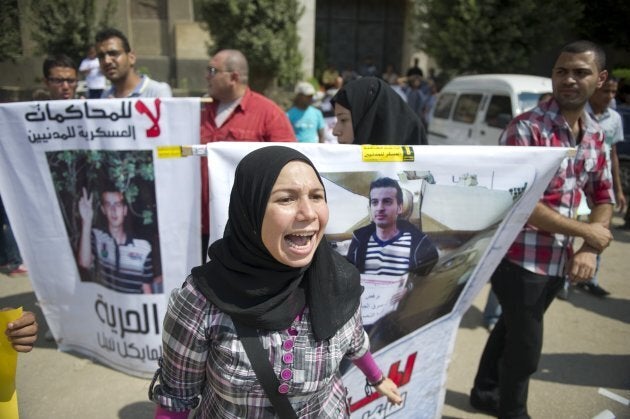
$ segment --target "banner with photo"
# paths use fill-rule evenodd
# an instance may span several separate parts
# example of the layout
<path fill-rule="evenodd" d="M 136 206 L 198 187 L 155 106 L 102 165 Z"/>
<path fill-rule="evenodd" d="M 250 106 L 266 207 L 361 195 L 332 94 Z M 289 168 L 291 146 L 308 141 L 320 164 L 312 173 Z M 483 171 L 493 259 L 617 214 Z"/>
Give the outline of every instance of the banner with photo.
<path fill-rule="evenodd" d="M 325 184 L 330 211 L 330 218 L 326 231 L 328 241 L 359 268 L 364 289 L 361 306 L 364 325 L 369 334 L 375 358 L 382 370 L 399 385 L 404 402 L 399 406 L 391 405 L 376 393 L 366 395 L 364 375 L 353 366 L 344 368 L 344 383 L 349 391 L 352 416 L 359 418 L 381 418 L 396 414 L 397 418 L 439 418 L 445 394 L 446 372 L 460 320 L 503 256 L 569 150 L 558 148 L 436 146 L 424 147 L 393 147 L 310 144 L 290 145 L 307 155 L 318 169 Z M 236 166 L 242 157 L 256 148 L 266 146 L 261 143 L 213 143 L 207 147 L 210 184 L 211 243 L 220 237 L 227 220 L 229 197 Z M 386 239 L 380 238 L 393 224 L 399 235 Z"/>
<path fill-rule="evenodd" d="M 16 103 L 0 105 L 0 192 L 43 313 L 60 349 L 76 351 L 130 374 L 147 377 L 154 372 L 161 352 L 161 329 L 169 290 L 180 286 L 192 267 L 200 264 L 200 162 L 195 159 L 158 158 L 158 146 L 168 154 L 169 145 L 199 143 L 200 99 L 142 99 L 76 100 Z"/>

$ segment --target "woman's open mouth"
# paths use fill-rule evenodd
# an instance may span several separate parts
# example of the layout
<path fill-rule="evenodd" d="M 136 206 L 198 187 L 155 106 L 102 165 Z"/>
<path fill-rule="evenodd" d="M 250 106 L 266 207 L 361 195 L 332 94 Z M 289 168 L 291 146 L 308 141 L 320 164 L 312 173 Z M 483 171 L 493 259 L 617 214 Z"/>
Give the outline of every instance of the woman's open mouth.
<path fill-rule="evenodd" d="M 314 237 L 316 236 L 314 232 L 308 232 L 304 233 L 289 234 L 284 237 L 285 242 L 287 243 L 290 248 L 297 250 L 305 250 L 306 248 L 310 248 L 312 242 Z"/>

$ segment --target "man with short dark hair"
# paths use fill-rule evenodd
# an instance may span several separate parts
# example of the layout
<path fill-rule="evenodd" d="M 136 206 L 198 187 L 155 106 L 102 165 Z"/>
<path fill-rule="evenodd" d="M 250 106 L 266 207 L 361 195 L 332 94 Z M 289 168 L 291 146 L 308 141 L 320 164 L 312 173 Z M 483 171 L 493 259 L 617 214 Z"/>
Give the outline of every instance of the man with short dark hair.
<path fill-rule="evenodd" d="M 590 41 L 576 41 L 562 48 L 552 70 L 553 98 L 534 109 L 518 116 L 509 123 L 500 140 L 501 145 L 521 146 L 576 147 L 576 155 L 565 158 L 531 215 L 491 278 L 492 288 L 500 302 L 503 312 L 487 341 L 470 396 L 471 406 L 504 418 L 528 418 L 527 401 L 529 378 L 537 370 L 543 343 L 543 315 L 564 283 L 565 275 L 573 282 L 588 281 L 595 272 L 597 255 L 608 246 L 612 238 L 609 227 L 614 197 L 601 128 L 585 110 L 585 105 L 597 88 L 601 87 L 607 76 L 604 51 Z M 581 188 L 593 204 L 589 222 L 577 221 L 576 216 Z M 583 245 L 574 253 L 571 247 L 575 236 L 583 238 Z"/>
<path fill-rule="evenodd" d="M 76 65 L 72 59 L 64 54 L 48 57 L 44 60 L 43 69 L 44 82 L 49 93 L 50 99 L 55 100 L 74 99 L 76 92 L 78 82 Z"/>
<path fill-rule="evenodd" d="M 166 83 L 154 81 L 146 75 L 139 75 L 135 70 L 136 56 L 131 49 L 128 39 L 120 30 L 109 28 L 97 33 L 95 38 L 97 54 L 102 72 L 112 84 L 111 88 L 103 92 L 102 98 L 154 97 L 172 97 L 171 87 Z"/>
<path fill-rule="evenodd" d="M 208 94 L 214 101 L 203 106 L 201 114 L 201 144 L 220 141 L 276 142 L 295 142 L 296 138 L 288 118 L 284 111 L 271 100 L 251 90 L 248 85 L 249 69 L 247 59 L 240 51 L 227 49 L 217 52 L 210 60 L 206 72 Z M 204 259 L 209 237 L 208 188 L 207 160 L 202 157 L 202 251 Z"/>
<path fill-rule="evenodd" d="M 386 281 L 399 290 L 393 300 L 385 303 L 390 308 L 384 308 L 384 313 L 396 309 L 397 304 L 409 288 L 406 283 L 406 275 L 410 272 L 422 276 L 427 275 L 438 261 L 438 251 L 428 236 L 410 222 L 400 217 L 403 212 L 403 192 L 397 181 L 387 177 L 382 177 L 370 183 L 369 200 L 369 209 L 372 222 L 366 226 L 355 230 L 346 257 L 359 271 L 364 276 L 379 276 L 378 281 L 381 287 Z M 364 316 L 364 324 L 367 328 L 378 320 L 378 314 L 373 316 L 366 312 Z"/>

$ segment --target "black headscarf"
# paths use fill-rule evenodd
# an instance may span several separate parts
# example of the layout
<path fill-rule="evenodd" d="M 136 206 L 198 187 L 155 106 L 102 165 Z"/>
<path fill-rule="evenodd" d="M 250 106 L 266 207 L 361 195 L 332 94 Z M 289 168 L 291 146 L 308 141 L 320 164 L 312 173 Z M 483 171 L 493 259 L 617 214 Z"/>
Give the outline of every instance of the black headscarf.
<path fill-rule="evenodd" d="M 208 248 L 209 262 L 192 270 L 192 275 L 198 288 L 219 309 L 240 321 L 253 327 L 266 330 L 282 330 L 288 328 L 298 314 L 308 305 L 314 334 L 317 340 L 329 338 L 352 317 L 358 307 L 362 290 L 358 271 L 322 239 L 310 264 L 303 268 L 293 268 L 278 262 L 264 246 L 261 236 L 262 223 L 271 191 L 282 168 L 291 161 L 300 160 L 311 166 L 321 182 L 318 172 L 308 158 L 294 149 L 280 146 L 269 146 L 253 151 L 243 158 L 236 168 L 235 179 L 230 198 L 228 220 L 223 238 L 216 241 Z"/>
<path fill-rule="evenodd" d="M 384 81 L 375 77 L 365 77 L 345 84 L 331 100 L 332 104 L 338 103 L 351 111 L 354 134 L 354 144 L 361 144 L 424 145 L 428 144 L 425 127 L 421 119 L 393 89 Z"/>

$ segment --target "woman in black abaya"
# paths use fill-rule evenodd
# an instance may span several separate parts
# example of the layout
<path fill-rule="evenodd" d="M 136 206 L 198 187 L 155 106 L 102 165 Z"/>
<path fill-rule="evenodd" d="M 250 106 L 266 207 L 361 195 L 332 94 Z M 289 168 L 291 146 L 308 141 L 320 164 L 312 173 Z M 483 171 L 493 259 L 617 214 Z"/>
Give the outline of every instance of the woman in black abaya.
<path fill-rule="evenodd" d="M 428 144 L 424 124 L 402 98 L 384 81 L 375 77 L 365 77 L 345 84 L 330 101 L 334 106 L 337 123 L 332 132 L 338 139 L 339 143 L 350 144 L 359 144 L 424 145 Z"/>

